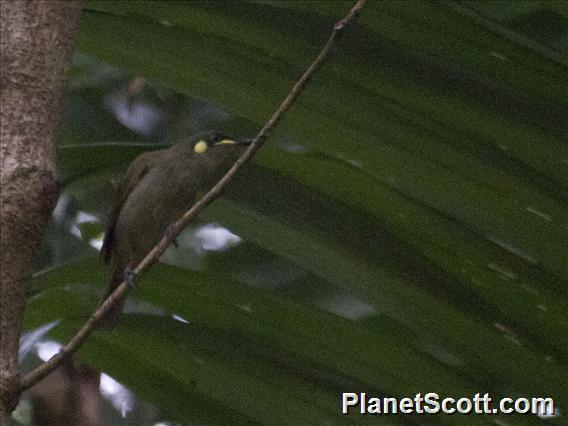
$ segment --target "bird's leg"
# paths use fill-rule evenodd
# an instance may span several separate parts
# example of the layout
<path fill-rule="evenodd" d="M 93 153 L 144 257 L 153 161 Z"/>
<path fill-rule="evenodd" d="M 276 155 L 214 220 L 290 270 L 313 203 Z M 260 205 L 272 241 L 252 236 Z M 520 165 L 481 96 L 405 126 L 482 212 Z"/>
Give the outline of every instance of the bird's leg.
<path fill-rule="evenodd" d="M 133 288 L 137 288 L 137 286 L 135 282 L 135 275 L 134 270 L 132 266 L 132 264 L 128 264 L 124 270 L 124 274 L 123 278 L 125 283 L 130 287 Z"/>
<path fill-rule="evenodd" d="M 171 238 L 175 233 L 175 228 L 174 224 L 170 224 L 166 229 L 165 234 L 166 238 Z M 172 241 L 173 244 L 176 249 L 179 247 L 179 243 L 178 245 L 177 239 L 174 238 Z"/>

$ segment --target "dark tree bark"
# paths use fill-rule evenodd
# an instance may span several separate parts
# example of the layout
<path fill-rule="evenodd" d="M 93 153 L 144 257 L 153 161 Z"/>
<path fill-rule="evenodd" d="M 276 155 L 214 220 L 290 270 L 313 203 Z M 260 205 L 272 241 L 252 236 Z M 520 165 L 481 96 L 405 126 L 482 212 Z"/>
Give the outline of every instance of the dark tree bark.
<path fill-rule="evenodd" d="M 0 205 L 1 212 L 0 229 L 0 422 L 6 422 L 19 397 L 18 347 L 27 291 L 31 278 L 33 258 L 42 238 L 45 226 L 58 197 L 54 139 L 59 120 L 62 93 L 81 11 L 81 3 L 73 1 L 1 1 L 1 86 Z"/>

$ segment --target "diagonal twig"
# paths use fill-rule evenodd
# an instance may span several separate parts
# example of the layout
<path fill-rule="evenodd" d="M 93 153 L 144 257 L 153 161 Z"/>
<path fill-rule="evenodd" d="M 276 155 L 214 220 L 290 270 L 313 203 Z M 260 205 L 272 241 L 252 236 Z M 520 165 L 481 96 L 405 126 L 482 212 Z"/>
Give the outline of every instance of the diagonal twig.
<path fill-rule="evenodd" d="M 363 8 L 367 0 L 357 0 L 346 16 L 335 24 L 330 36 L 320 52 L 298 81 L 296 82 L 287 96 L 263 127 L 254 139 L 252 143 L 221 179 L 196 203 L 179 219 L 172 226 L 162 238 L 133 270 L 134 276 L 138 275 L 149 266 L 157 261 L 161 255 L 192 219 L 204 208 L 220 195 L 225 186 L 232 180 L 235 175 L 252 156 L 260 149 L 270 136 L 272 131 L 303 91 L 308 82 L 329 56 L 345 27 L 353 21 Z M 53 357 L 23 377 L 20 383 L 20 390 L 23 391 L 39 381 L 57 368 L 63 360 L 76 351 L 94 329 L 96 323 L 108 313 L 115 303 L 122 299 L 129 289 L 129 285 L 123 281 L 115 290 L 97 309 L 68 343 Z"/>

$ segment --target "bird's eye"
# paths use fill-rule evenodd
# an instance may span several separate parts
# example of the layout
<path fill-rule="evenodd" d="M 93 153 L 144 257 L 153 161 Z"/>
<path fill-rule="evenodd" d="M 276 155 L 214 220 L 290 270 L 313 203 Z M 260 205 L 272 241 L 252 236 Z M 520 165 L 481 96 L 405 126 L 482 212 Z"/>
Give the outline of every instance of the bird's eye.
<path fill-rule="evenodd" d="M 206 152 L 208 149 L 208 143 L 203 140 L 201 140 L 195 144 L 194 147 L 194 152 L 198 154 L 202 154 Z"/>

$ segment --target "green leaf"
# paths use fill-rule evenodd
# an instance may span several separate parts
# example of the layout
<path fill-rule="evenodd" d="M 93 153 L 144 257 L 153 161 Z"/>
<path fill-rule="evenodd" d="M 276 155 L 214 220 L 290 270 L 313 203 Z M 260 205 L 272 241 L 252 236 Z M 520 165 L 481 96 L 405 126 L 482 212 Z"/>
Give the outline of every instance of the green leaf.
<path fill-rule="evenodd" d="M 172 418 L 185 423 L 317 423 L 360 422 L 363 417 L 339 417 L 339 393 L 355 389 L 371 394 L 402 397 L 431 390 L 452 398 L 487 390 L 494 396 L 553 396 L 562 416 L 566 410 L 568 278 L 568 132 L 566 11 L 561 2 L 417 2 L 369 1 L 357 22 L 345 34 L 335 52 L 289 112 L 270 140 L 221 198 L 205 210 L 200 218 L 224 226 L 241 238 L 241 243 L 218 254 L 182 246 L 176 253 L 180 265 L 199 265 L 200 272 L 159 265 L 141 277 L 141 289 L 129 297 L 138 314 L 126 314 L 122 326 L 113 334 L 96 333 L 79 356 L 117 377 Z M 160 125 L 173 127 L 168 135 L 206 126 L 249 136 L 267 119 L 323 45 L 334 23 L 351 7 L 352 1 L 280 1 L 86 2 L 77 46 L 87 61 L 78 61 L 69 90 L 75 105 L 88 106 L 72 115 L 80 122 L 66 125 L 58 154 L 65 190 L 79 201 L 81 209 L 101 217 L 113 189 L 108 181 L 119 177 L 138 154 L 165 146 L 157 139 L 139 137 L 143 143 L 132 143 L 134 133 L 120 128 L 102 105 L 135 75 L 144 76 L 153 88 L 169 88 L 188 96 L 183 107 L 163 101 L 155 104 L 182 112 Z M 37 273 L 27 312 L 26 330 L 63 318 L 51 336 L 65 341 L 96 305 L 107 275 L 99 261 L 87 259 Z M 143 315 L 145 306 L 188 319 L 189 323 Z M 118 68 L 104 73 L 115 77 L 100 83 L 94 58 Z M 507 417 L 506 422 L 538 424 L 538 417 Z M 424 418 L 380 418 L 387 423 L 424 422 Z M 486 423 L 494 418 L 468 416 L 466 422 Z M 456 417 L 436 416 L 434 423 L 454 423 Z M 83 225 L 91 237 L 101 225 Z M 86 144 L 78 130 L 89 130 Z"/>

